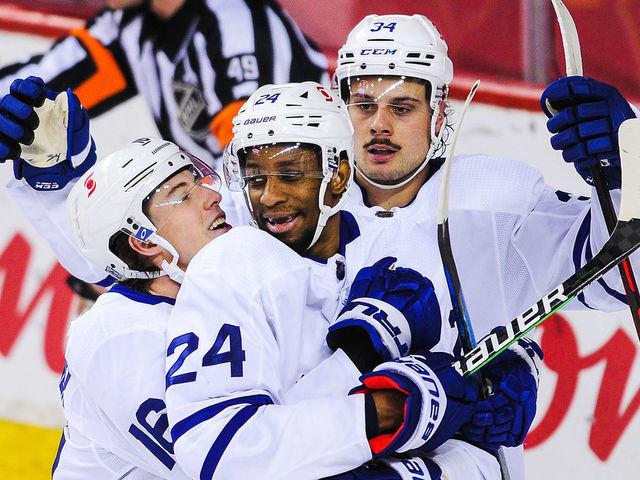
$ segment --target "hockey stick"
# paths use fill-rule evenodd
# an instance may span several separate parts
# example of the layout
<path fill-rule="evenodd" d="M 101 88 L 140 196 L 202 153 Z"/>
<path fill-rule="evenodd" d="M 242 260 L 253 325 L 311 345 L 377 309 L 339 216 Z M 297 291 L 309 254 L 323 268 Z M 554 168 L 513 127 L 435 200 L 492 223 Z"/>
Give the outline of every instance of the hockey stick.
<path fill-rule="evenodd" d="M 570 13 L 561 0 L 551 0 L 559 23 L 565 57 L 566 76 L 583 76 L 583 69 L 580 44 L 576 26 Z M 591 173 L 598 198 L 609 234 L 613 232 L 616 225 L 616 212 L 600 164 L 596 164 L 591 167 Z M 640 295 L 631 265 L 627 258 L 618 267 L 637 334 L 640 341 Z M 601 160 L 602 165 L 606 165 L 607 160 Z M 551 106 L 547 102 L 547 107 Z"/>
<path fill-rule="evenodd" d="M 466 112 L 478 88 L 480 81 L 476 81 L 472 87 L 467 97 L 458 122 L 458 126 L 455 130 L 450 147 L 443 165 L 438 212 L 438 243 L 450 296 L 452 304 L 452 313 L 459 332 L 459 337 L 461 341 L 463 352 L 470 352 L 477 344 L 464 297 L 453 254 L 450 238 L 448 220 L 448 204 L 451 166 L 458 135 Z M 503 480 L 510 480 L 510 474 L 503 450 L 500 448 L 497 453 L 497 458 L 499 462 Z M 485 387 L 482 393 L 484 399 L 491 395 L 491 383 L 482 378 L 481 379 Z"/>
<path fill-rule="evenodd" d="M 448 202 L 452 159 L 457 139 L 466 111 L 476 92 L 481 81 L 477 80 L 472 87 L 468 95 L 461 113 L 460 118 L 444 163 L 442 167 L 442 174 L 438 212 L 438 225 L 437 229 L 438 243 L 450 296 L 452 303 L 452 310 L 462 344 L 463 351 L 467 352 L 476 346 L 476 342 L 462 290 L 451 246 L 448 221 Z"/>
<path fill-rule="evenodd" d="M 462 374 L 469 375 L 474 373 L 508 347 L 565 305 L 585 288 L 634 252 L 640 245 L 640 119 L 628 119 L 619 128 L 619 138 L 622 172 L 622 195 L 619 215 L 617 224 L 609 239 L 598 253 L 578 271 L 505 326 L 485 337 L 473 350 L 466 354 L 454 365 Z"/>

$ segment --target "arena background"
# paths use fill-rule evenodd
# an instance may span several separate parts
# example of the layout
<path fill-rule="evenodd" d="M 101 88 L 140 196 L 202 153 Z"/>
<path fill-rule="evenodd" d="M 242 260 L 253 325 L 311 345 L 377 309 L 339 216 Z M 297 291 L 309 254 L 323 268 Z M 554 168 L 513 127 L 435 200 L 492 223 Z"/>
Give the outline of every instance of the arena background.
<path fill-rule="evenodd" d="M 538 108 L 538 97 L 545 83 L 563 74 L 564 65 L 559 35 L 549 0 L 284 0 L 280 1 L 332 59 L 348 31 L 367 13 L 423 13 L 431 18 L 447 39 L 456 74 L 451 96 L 461 99 L 475 77 L 484 80 L 476 104 L 471 107 L 459 142 L 458 153 L 490 153 L 525 161 L 542 170 L 548 183 L 567 191 L 588 195 L 589 189 L 549 146 L 544 117 Z M 529 479 L 579 478 L 583 480 L 636 477 L 640 467 L 636 443 L 640 435 L 640 363 L 637 359 L 638 342 L 629 314 L 572 313 L 564 311 L 546 322 L 536 333 L 547 355 L 541 383 L 538 415 L 526 443 L 526 466 Z M 4 189 L 0 189 L 0 351 L 0 480 L 49 478 L 63 420 L 58 397 L 58 382 L 63 363 L 64 341 L 67 326 L 84 306 L 63 283 L 66 275 L 47 246 L 13 206 Z M 637 0 L 564 0 L 575 19 L 580 34 L 586 74 L 615 84 L 628 98 L 640 100 L 640 7 Z M 83 23 L 83 18 L 100 9 L 102 1 L 58 0 L 0 2 L 0 64 L 7 64 L 45 49 L 56 38 Z M 92 122 L 101 157 L 134 138 L 157 133 L 142 99 L 135 98 Z M 0 166 L 0 181 L 5 185 L 11 176 L 10 166 Z"/>

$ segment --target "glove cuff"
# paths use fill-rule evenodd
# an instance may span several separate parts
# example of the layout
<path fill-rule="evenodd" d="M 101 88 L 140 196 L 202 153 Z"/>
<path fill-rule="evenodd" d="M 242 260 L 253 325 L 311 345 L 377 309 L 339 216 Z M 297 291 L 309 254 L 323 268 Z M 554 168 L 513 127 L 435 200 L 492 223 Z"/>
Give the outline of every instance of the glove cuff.
<path fill-rule="evenodd" d="M 352 393 L 368 393 L 375 390 L 396 390 L 406 395 L 403 422 L 395 432 L 382 434 L 369 439 L 369 443 L 374 459 L 395 452 L 400 453 L 420 447 L 429 441 L 439 427 L 445 412 L 447 404 L 447 399 L 445 391 L 435 372 L 417 357 L 408 356 L 394 361 L 381 364 L 372 373 L 363 375 L 361 379 L 363 386 L 353 390 Z"/>
<path fill-rule="evenodd" d="M 411 457 L 413 458 L 384 458 L 379 461 L 385 464 L 397 474 L 400 480 L 442 480 L 442 470 L 438 464 L 429 458 Z"/>
<path fill-rule="evenodd" d="M 334 323 L 329 328 L 328 341 L 330 341 L 332 332 L 348 327 L 356 327 L 363 328 L 368 334 L 377 353 L 382 355 L 386 358 L 394 359 L 407 355 L 411 347 L 411 332 L 409 324 L 404 315 L 394 306 L 378 299 L 367 297 L 360 297 L 349 302 L 342 311 Z"/>

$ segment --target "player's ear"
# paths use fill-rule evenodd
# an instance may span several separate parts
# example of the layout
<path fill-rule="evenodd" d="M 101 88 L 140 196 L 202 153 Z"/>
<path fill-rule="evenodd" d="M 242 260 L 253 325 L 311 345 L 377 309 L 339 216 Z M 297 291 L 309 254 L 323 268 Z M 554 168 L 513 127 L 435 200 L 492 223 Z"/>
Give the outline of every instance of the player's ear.
<path fill-rule="evenodd" d="M 346 188 L 349 179 L 351 174 L 351 168 L 345 152 L 341 152 L 340 157 L 340 162 L 338 168 L 331 179 L 330 188 L 333 194 L 339 196 L 343 193 Z"/>
<path fill-rule="evenodd" d="M 151 258 L 156 256 L 162 253 L 163 249 L 159 245 L 152 243 L 146 243 L 141 241 L 135 237 L 129 236 L 128 241 L 129 246 L 133 251 L 142 256 Z"/>
<path fill-rule="evenodd" d="M 441 100 L 440 101 L 439 103 L 438 116 L 435 120 L 436 121 L 435 130 L 436 134 L 439 135 L 442 127 L 443 127 L 445 118 L 445 111 L 447 106 L 445 101 Z M 432 121 L 434 120 L 432 117 Z"/>

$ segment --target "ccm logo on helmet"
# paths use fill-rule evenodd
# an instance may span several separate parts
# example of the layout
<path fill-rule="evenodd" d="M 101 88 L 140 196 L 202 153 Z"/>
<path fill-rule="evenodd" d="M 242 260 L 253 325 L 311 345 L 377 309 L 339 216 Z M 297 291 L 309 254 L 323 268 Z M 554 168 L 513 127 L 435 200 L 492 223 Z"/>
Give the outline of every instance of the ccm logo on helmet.
<path fill-rule="evenodd" d="M 91 196 L 94 192 L 96 188 L 96 182 L 91 178 L 93 174 L 94 173 L 91 173 L 84 182 L 84 186 L 88 191 L 87 198 Z"/>
<path fill-rule="evenodd" d="M 275 121 L 276 117 L 277 116 L 264 116 L 266 117 L 252 118 L 248 119 L 244 121 L 243 125 L 247 125 L 251 124 L 268 122 Z"/>
<path fill-rule="evenodd" d="M 362 49 L 360 53 L 360 55 L 392 55 L 396 54 L 397 50 L 398 49 L 391 49 L 375 48 L 373 49 L 369 48 L 367 49 Z"/>

